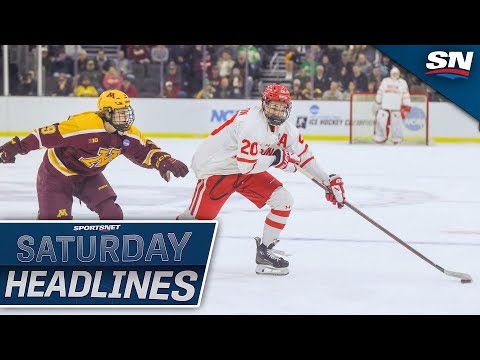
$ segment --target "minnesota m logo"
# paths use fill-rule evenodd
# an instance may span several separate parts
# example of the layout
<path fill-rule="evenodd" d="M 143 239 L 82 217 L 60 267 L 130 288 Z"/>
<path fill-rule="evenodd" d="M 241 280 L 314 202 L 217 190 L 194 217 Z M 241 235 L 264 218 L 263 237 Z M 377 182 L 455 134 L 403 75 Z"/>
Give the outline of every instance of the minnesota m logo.
<path fill-rule="evenodd" d="M 67 213 L 66 209 L 60 209 L 57 215 L 57 218 L 66 217 L 68 217 L 68 213 Z"/>
<path fill-rule="evenodd" d="M 98 167 L 103 167 L 105 166 L 119 155 L 120 155 L 121 151 L 121 150 L 114 148 L 107 149 L 103 148 L 99 148 L 98 152 L 98 156 L 89 158 L 82 158 L 78 159 L 82 162 L 89 168 Z"/>

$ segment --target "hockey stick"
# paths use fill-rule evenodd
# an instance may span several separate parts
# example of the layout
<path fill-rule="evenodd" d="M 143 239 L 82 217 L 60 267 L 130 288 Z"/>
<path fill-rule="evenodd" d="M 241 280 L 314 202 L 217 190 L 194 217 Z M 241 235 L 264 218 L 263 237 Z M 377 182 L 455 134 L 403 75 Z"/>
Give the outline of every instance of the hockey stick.
<path fill-rule="evenodd" d="M 440 266 L 436 264 L 419 252 L 403 241 L 398 237 L 385 228 L 369 217 L 347 201 L 345 201 L 345 205 L 376 227 L 381 230 L 403 246 L 418 256 L 431 265 L 445 274 L 449 276 L 455 277 L 461 279 L 461 283 L 471 283 L 473 280 L 469 274 L 451 271 L 447 270 Z M 308 171 L 302 168 L 297 164 L 295 164 L 297 170 L 307 177 L 316 184 L 329 193 L 330 191 L 327 186 L 313 177 Z"/>

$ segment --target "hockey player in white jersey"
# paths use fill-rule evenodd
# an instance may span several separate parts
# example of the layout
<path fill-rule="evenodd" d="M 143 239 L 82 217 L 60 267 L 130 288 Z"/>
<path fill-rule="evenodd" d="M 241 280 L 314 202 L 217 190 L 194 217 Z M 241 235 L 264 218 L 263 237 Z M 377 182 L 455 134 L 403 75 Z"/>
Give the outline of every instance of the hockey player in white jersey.
<path fill-rule="evenodd" d="M 274 176 L 267 172 L 271 167 L 292 173 L 297 171 L 295 163 L 305 168 L 330 189 L 326 194 L 326 199 L 339 208 L 343 207 L 345 200 L 342 177 L 334 174 L 329 176 L 320 166 L 296 127 L 287 121 L 292 105 L 289 90 L 284 85 L 272 84 L 266 87 L 262 97 L 262 106 L 255 106 L 240 111 L 211 133 L 209 137 L 200 145 L 193 156 L 191 167 L 198 180 L 190 206 L 178 216 L 176 220 L 187 220 L 191 219 L 208 220 L 215 218 L 229 197 L 235 192 L 242 194 L 260 209 L 266 205 L 270 206 L 270 211 L 266 217 L 262 237 L 257 237 L 256 274 L 287 275 L 289 263 L 272 248 L 278 243 L 280 234 L 286 224 L 293 205 L 293 197 Z"/>
<path fill-rule="evenodd" d="M 393 67 L 390 72 L 390 77 L 384 78 L 380 85 L 376 95 L 376 108 L 377 106 L 374 134 L 373 138 L 375 142 L 380 143 L 386 142 L 391 131 L 391 142 L 398 145 L 403 139 L 403 121 L 408 115 L 411 109 L 411 104 L 408 86 L 405 80 L 400 78 L 400 72 L 398 68 Z"/>

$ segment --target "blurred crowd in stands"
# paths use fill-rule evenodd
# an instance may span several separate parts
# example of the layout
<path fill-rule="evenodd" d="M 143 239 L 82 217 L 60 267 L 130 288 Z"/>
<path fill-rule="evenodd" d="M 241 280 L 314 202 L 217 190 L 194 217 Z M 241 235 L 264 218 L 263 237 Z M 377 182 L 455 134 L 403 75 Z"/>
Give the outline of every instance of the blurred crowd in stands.
<path fill-rule="evenodd" d="M 388 76 L 393 65 L 398 66 L 412 93 L 426 93 L 431 101 L 446 101 L 443 97 L 420 80 L 373 47 L 368 45 L 159 45 L 119 45 L 116 54 L 107 54 L 101 47 L 94 53 L 89 53 L 79 45 L 42 45 L 41 52 L 44 76 L 44 94 L 48 96 L 98 96 L 103 90 L 116 89 L 124 91 L 131 97 L 139 97 L 239 99 L 260 97 L 264 86 L 273 81 L 289 86 L 293 99 L 348 100 L 353 92 L 376 92 L 382 79 Z M 29 45 L 27 51 L 31 59 L 25 72 L 20 71 L 14 62 L 9 68 L 10 94 L 22 96 L 37 95 L 36 57 L 37 45 Z"/>

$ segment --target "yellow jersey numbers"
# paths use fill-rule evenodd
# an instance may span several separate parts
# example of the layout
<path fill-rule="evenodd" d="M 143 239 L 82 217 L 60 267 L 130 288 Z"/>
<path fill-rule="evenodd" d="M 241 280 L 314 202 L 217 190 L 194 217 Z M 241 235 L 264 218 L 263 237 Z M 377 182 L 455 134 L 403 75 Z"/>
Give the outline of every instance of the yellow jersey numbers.
<path fill-rule="evenodd" d="M 50 126 L 47 126 L 40 129 L 42 135 L 48 135 L 52 134 L 56 132 L 56 126 L 54 125 Z"/>

